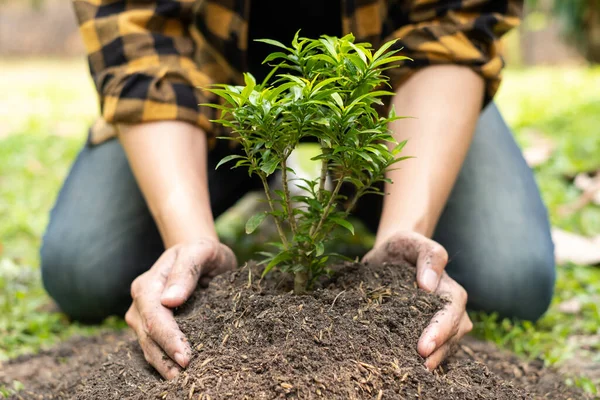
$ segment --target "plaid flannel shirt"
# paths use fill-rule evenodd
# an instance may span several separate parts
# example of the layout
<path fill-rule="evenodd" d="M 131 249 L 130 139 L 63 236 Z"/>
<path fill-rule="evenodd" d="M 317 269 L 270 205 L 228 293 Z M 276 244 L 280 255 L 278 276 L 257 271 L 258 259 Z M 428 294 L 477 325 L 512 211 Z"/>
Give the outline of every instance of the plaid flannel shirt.
<path fill-rule="evenodd" d="M 90 142 L 97 144 L 126 131 L 130 124 L 162 120 L 179 120 L 194 124 L 205 130 L 214 142 L 210 120 L 214 118 L 214 110 L 198 104 L 215 100 L 201 88 L 214 83 L 241 83 L 241 72 L 246 70 L 246 58 L 250 0 L 73 0 L 88 55 L 91 73 L 100 97 L 101 115 L 91 129 Z M 396 88 L 418 69 L 429 65 L 454 64 L 469 66 L 486 81 L 485 102 L 489 101 L 497 90 L 503 65 L 499 45 L 500 36 L 518 24 L 523 1 L 512 0 L 340 0 L 342 4 L 342 28 L 344 34 L 353 33 L 359 42 L 368 41 L 376 47 L 393 38 L 400 39 L 396 46 L 403 47 L 402 54 L 414 59 L 389 72 L 392 86 Z"/>

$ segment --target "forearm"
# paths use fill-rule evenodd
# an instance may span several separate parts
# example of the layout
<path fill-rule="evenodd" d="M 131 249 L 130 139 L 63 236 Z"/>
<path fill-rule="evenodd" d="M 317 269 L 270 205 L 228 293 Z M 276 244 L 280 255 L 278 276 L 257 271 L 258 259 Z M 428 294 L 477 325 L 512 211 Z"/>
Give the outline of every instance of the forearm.
<path fill-rule="evenodd" d="M 136 125 L 119 136 L 134 174 L 158 227 L 166 247 L 205 238 L 217 238 L 210 203 L 207 173 L 207 142 L 205 133 L 200 129 L 188 123 L 173 121 L 165 121 Z"/>
<path fill-rule="evenodd" d="M 393 103 L 398 113 L 412 118 L 395 121 L 390 127 L 397 141 L 408 140 L 402 154 L 415 157 L 397 164 L 397 170 L 388 172 L 388 177 L 392 179 L 393 184 L 386 184 L 384 204 L 377 236 L 377 244 L 383 243 L 391 234 L 400 230 L 414 231 L 429 237 L 433 234 L 437 222 L 455 182 L 469 147 L 482 104 L 484 85 L 483 79 L 467 68 L 451 65 L 428 67 L 416 73 L 396 92 Z"/>

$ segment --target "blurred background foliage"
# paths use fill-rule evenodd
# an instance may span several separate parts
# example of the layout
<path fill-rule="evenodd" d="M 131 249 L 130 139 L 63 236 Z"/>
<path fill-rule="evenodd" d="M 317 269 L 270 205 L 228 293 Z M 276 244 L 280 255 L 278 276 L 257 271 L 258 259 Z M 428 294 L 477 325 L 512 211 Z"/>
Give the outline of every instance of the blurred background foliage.
<path fill-rule="evenodd" d="M 560 25 L 561 31 L 565 38 L 575 44 L 588 61 L 597 63 L 600 62 L 600 0 L 527 0 L 526 3 L 529 9 L 530 15 L 534 13 L 546 13 L 550 11 Z"/>
<path fill-rule="evenodd" d="M 111 319 L 99 328 L 71 323 L 53 308 L 40 283 L 38 250 L 53 202 L 72 161 L 85 141 L 87 129 L 97 114 L 97 100 L 88 72 L 70 3 L 63 0 L 0 0 L 0 201 L 0 361 L 39 350 L 73 334 L 94 334 L 100 329 L 118 329 L 125 326 L 120 319 Z M 508 66 L 497 100 L 503 114 L 513 129 L 518 142 L 525 150 L 538 147 L 540 140 L 552 150 L 533 168 L 554 226 L 587 238 L 600 237 L 600 206 L 590 202 L 567 214 L 563 207 L 580 201 L 583 191 L 574 184 L 577 174 L 592 174 L 600 170 L 600 72 L 599 59 L 600 37 L 599 0 L 526 0 L 528 12 L 521 26 L 505 37 L 506 55 Z M 536 324 L 498 319 L 495 315 L 473 314 L 476 335 L 496 343 L 526 357 L 539 357 L 573 375 L 572 382 L 593 393 L 600 379 L 600 268 L 564 261 L 559 267 L 555 298 L 549 312 Z M 243 233 L 244 220 L 240 216 L 252 201 L 248 200 L 219 220 L 219 230 L 225 241 L 234 245 L 243 258 L 250 258 L 269 232 L 262 232 L 263 238 L 249 237 Z M 354 238 L 346 236 L 339 241 L 340 250 L 348 254 L 360 254 L 373 238 L 362 229 Z M 300 150 L 300 164 L 311 153 L 310 146 Z"/>

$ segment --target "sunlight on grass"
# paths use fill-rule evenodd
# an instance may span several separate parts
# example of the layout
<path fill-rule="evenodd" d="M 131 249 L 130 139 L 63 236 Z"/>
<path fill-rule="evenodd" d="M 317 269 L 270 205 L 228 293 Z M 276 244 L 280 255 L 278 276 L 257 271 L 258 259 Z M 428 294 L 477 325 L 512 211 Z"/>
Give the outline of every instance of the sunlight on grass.
<path fill-rule="evenodd" d="M 0 62 L 0 86 L 5 94 L 0 100 L 0 222 L 0 313 L 0 360 L 31 352 L 74 334 L 89 334 L 97 332 L 98 328 L 71 324 L 60 314 L 47 311 L 49 300 L 42 288 L 38 269 L 39 261 L 38 251 L 41 237 L 47 223 L 49 211 L 72 161 L 85 141 L 87 128 L 94 118 L 97 108 L 96 96 L 84 62 L 80 60 L 53 61 L 40 60 L 23 62 Z M 112 319 L 107 326 L 122 326 L 122 322 Z"/>

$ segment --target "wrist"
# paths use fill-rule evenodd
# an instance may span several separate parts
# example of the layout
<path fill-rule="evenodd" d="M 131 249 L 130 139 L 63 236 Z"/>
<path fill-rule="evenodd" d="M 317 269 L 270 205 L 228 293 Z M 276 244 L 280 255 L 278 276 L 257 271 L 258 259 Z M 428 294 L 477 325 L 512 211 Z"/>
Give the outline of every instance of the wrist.
<path fill-rule="evenodd" d="M 206 239 L 217 242 L 219 241 L 216 231 L 209 201 L 203 196 L 196 196 L 183 190 L 174 190 L 158 205 L 156 210 L 153 214 L 166 248 L 179 244 L 195 242 Z"/>
<path fill-rule="evenodd" d="M 433 229 L 432 225 L 425 216 L 417 219 L 414 215 L 403 217 L 400 212 L 393 216 L 390 209 L 386 214 L 385 209 L 382 214 L 375 241 L 375 247 L 376 247 L 386 242 L 394 235 L 401 232 L 414 232 L 430 238 L 433 233 Z"/>

